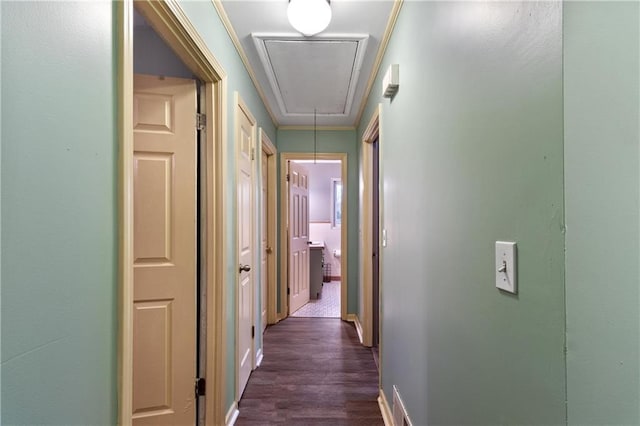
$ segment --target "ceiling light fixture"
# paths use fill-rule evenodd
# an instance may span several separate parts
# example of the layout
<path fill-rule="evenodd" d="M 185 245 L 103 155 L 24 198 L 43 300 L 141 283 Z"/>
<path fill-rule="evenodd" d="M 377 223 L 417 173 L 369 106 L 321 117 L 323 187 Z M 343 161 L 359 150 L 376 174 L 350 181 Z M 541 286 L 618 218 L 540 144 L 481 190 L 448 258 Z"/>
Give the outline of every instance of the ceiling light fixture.
<path fill-rule="evenodd" d="M 291 25 L 299 32 L 306 36 L 312 36 L 321 32 L 327 28 L 331 20 L 332 14 L 330 4 L 330 0 L 289 0 L 287 12 L 288 19 Z"/>

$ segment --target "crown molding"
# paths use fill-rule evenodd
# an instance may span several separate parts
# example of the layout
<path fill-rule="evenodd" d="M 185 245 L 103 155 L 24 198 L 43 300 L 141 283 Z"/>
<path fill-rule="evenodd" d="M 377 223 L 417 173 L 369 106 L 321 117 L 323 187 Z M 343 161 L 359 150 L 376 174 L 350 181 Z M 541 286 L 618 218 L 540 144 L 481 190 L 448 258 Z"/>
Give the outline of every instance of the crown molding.
<path fill-rule="evenodd" d="M 392 34 L 404 0 L 394 0 L 394 5 L 388 20 L 384 36 L 380 44 L 372 70 L 360 107 L 358 114 L 355 121 L 354 126 L 358 126 L 360 122 L 369 98 L 374 83 L 382 62 L 385 53 Z"/>
<path fill-rule="evenodd" d="M 279 123 L 270 107 L 264 92 L 251 65 L 238 37 L 224 8 L 221 0 L 211 0 L 224 26 L 242 61 L 246 70 L 256 89 L 275 127 L 278 127 Z"/>

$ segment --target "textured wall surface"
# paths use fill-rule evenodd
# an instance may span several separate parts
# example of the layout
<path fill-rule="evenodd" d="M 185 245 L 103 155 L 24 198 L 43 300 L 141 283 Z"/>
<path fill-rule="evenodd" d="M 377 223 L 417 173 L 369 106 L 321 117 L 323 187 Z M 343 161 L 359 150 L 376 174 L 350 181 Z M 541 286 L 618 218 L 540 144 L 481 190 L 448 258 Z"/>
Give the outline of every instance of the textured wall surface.
<path fill-rule="evenodd" d="M 2 237 L 2 354 L 2 424 L 27 424 L 104 425 L 116 423 L 117 238 L 116 193 L 117 174 L 115 101 L 116 95 L 112 2 L 2 2 L 2 165 Z"/>
<path fill-rule="evenodd" d="M 392 386 L 397 385 L 414 424 L 487 424 L 560 424 L 565 423 L 563 197 L 562 8 L 561 3 L 513 2 L 405 2 L 381 67 L 382 75 L 392 62 L 400 65 L 400 90 L 393 100 L 380 99 L 377 90 L 373 90 L 360 127 L 360 136 L 378 103 L 382 102 L 381 145 L 383 194 L 383 226 L 387 231 L 388 246 L 382 249 L 382 367 L 382 383 L 387 399 L 392 402 Z M 518 242 L 519 295 L 504 294 L 495 288 L 494 245 L 497 240 Z M 373 89 L 381 85 L 379 76 Z"/>
<path fill-rule="evenodd" d="M 639 170 L 640 118 L 640 8 L 638 2 L 567 2 L 564 7 L 565 193 L 567 233 L 566 238 L 566 253 L 568 420 L 571 425 L 640 424 L 640 388 L 639 267 L 640 175 Z"/>

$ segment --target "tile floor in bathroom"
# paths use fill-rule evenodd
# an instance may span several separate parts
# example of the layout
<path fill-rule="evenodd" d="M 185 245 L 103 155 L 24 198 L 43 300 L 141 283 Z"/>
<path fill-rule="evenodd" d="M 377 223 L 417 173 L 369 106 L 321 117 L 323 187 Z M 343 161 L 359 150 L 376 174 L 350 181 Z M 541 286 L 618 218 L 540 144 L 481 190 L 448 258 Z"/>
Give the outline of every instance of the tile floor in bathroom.
<path fill-rule="evenodd" d="M 295 317 L 340 318 L 340 281 L 331 281 L 333 282 L 324 283 L 321 298 L 317 299 L 313 299 L 289 316 Z"/>

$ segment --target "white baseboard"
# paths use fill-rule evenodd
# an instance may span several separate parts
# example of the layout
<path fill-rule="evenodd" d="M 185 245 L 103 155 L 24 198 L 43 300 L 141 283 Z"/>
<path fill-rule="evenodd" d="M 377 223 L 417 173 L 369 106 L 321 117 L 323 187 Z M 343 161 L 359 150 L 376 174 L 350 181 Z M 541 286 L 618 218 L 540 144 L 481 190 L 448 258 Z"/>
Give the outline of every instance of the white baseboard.
<path fill-rule="evenodd" d="M 363 328 L 358 316 L 356 315 L 354 315 L 354 323 L 358 334 L 359 340 L 361 344 L 364 344 L 363 333 Z"/>
<path fill-rule="evenodd" d="M 393 398 L 392 413 L 394 424 L 412 426 L 413 424 L 409 416 L 403 401 L 396 385 L 393 385 Z"/>
<path fill-rule="evenodd" d="M 234 401 L 232 405 L 229 409 L 227 413 L 225 418 L 225 422 L 226 426 L 233 426 L 238 418 L 239 414 L 238 406 L 236 401 Z"/>
<path fill-rule="evenodd" d="M 385 426 L 393 426 L 393 420 L 390 407 L 383 392 L 381 388 L 379 392 L 378 402 L 383 419 Z"/>
<path fill-rule="evenodd" d="M 256 368 L 260 366 L 263 360 L 263 352 L 262 348 L 259 348 L 256 355 Z"/>

